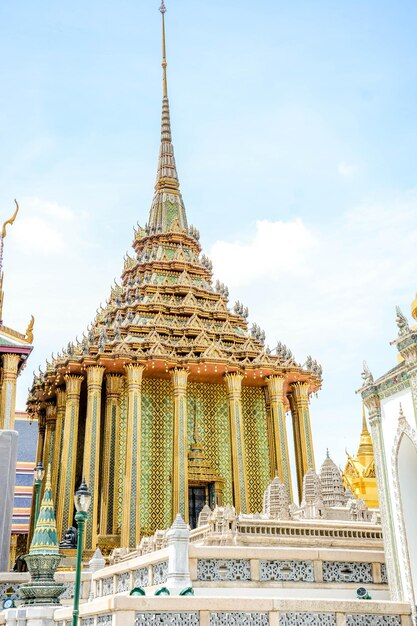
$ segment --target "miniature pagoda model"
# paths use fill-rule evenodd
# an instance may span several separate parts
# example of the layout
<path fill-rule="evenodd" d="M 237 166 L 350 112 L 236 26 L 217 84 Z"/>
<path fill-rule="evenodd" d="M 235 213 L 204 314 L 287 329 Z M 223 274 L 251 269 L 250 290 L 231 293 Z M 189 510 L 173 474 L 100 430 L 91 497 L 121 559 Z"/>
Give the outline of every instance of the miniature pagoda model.
<path fill-rule="evenodd" d="M 229 504 L 242 514 L 262 510 L 264 490 L 276 473 L 286 486 L 292 501 L 292 490 L 285 415 L 291 409 L 294 438 L 298 491 L 301 498 L 303 478 L 309 468 L 315 468 L 308 398 L 321 387 L 321 367 L 309 357 L 305 366 L 299 365 L 281 342 L 273 353 L 265 345 L 265 335 L 255 323 L 249 331 L 247 309 L 238 301 L 231 310 L 228 306 L 228 288 L 218 281 L 213 283 L 211 261 L 202 253 L 197 229 L 188 224 L 174 158 L 167 87 L 164 17 L 165 7 L 162 3 L 163 85 L 161 144 L 154 195 L 147 224 L 136 231 L 133 243 L 134 256 L 126 256 L 120 285 L 115 284 L 108 299 L 80 342 L 70 343 L 34 380 L 28 403 L 28 410 L 45 416 L 46 434 L 40 433 L 40 454 L 52 463 L 52 485 L 57 508 L 57 527 L 60 538 L 73 523 L 73 494 L 83 475 L 92 493 L 91 513 L 86 528 L 86 551 L 97 548 L 135 547 L 143 536 L 169 526 L 178 513 L 193 526 L 206 501 L 211 505 Z"/>

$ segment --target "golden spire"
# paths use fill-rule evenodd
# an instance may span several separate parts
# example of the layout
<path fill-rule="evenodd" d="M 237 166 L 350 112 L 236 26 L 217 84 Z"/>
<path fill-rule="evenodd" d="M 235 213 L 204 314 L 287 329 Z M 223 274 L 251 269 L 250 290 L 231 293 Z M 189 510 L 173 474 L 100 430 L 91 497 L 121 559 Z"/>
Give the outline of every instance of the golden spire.
<path fill-rule="evenodd" d="M 373 445 L 371 436 L 368 429 L 366 420 L 364 404 L 362 407 L 362 430 L 360 438 L 360 443 L 357 454 L 357 458 L 360 463 L 365 467 L 367 467 L 374 457 Z"/>
<path fill-rule="evenodd" d="M 159 10 L 162 16 L 162 58 L 163 80 L 162 116 L 161 131 L 161 141 L 155 187 L 155 193 L 150 211 L 148 226 L 152 233 L 165 232 L 176 230 L 187 231 L 187 222 L 184 205 L 179 190 L 179 181 L 175 161 L 172 139 L 169 104 L 167 86 L 167 71 L 165 21 L 166 6 L 163 0 Z"/>
<path fill-rule="evenodd" d="M 363 405 L 362 403 L 362 434 L 369 434 L 369 432 L 367 426 L 364 403 Z"/>
<path fill-rule="evenodd" d="M 162 57 L 163 79 L 163 98 L 167 97 L 167 74 L 166 70 L 167 66 L 166 55 L 165 27 L 165 17 L 166 9 L 165 5 L 164 0 L 162 2 L 159 10 L 160 10 L 162 17 Z"/>

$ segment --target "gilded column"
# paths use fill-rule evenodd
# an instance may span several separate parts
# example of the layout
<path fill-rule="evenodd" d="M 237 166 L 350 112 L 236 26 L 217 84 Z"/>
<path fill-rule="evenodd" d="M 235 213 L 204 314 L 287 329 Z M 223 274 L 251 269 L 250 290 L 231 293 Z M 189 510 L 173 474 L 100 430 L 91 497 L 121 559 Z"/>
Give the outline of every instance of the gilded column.
<path fill-rule="evenodd" d="M 369 413 L 369 422 L 374 451 L 374 461 L 378 492 L 378 497 L 381 516 L 381 521 L 384 543 L 385 559 L 390 592 L 390 600 L 399 601 L 403 599 L 401 578 L 399 566 L 396 556 L 398 552 L 396 545 L 397 539 L 394 527 L 394 520 L 386 462 L 386 458 L 384 438 L 382 427 L 380 400 L 375 390 L 370 389 L 371 394 L 362 393 L 362 397 Z"/>
<path fill-rule="evenodd" d="M 100 535 L 115 535 L 117 528 L 117 509 L 116 505 L 117 493 L 117 480 L 115 474 L 116 469 L 119 465 L 119 448 L 118 444 L 119 438 L 120 414 L 120 395 L 122 387 L 122 376 L 115 374 L 107 374 L 105 378 L 106 382 L 106 399 L 104 425 L 104 434 L 102 462 L 101 502 L 100 509 Z"/>
<path fill-rule="evenodd" d="M 7 353 L 3 355 L 3 377 L 1 391 L 0 424 L 0 429 L 14 430 L 15 410 L 16 386 L 17 372 L 20 358 L 18 354 Z"/>
<path fill-rule="evenodd" d="M 58 537 L 62 539 L 62 532 L 73 525 L 74 505 L 75 478 L 77 454 L 78 432 L 79 406 L 80 393 L 83 376 L 72 374 L 65 375 L 66 389 L 66 398 L 62 452 L 61 459 L 61 475 L 59 483 L 59 495 L 57 505 L 57 527 Z"/>
<path fill-rule="evenodd" d="M 127 429 L 127 440 L 126 461 L 122 519 L 121 547 L 136 547 L 140 541 L 140 479 L 141 467 L 140 458 L 141 436 L 141 390 L 143 373 L 145 366 L 138 364 L 130 364 L 125 367 L 127 378 L 128 394 Z"/>
<path fill-rule="evenodd" d="M 43 454 L 43 458 L 42 463 L 46 471 L 49 464 L 52 464 L 53 453 L 55 436 L 56 418 L 56 410 L 55 401 L 49 399 L 46 403 L 46 423 L 45 440 Z"/>
<path fill-rule="evenodd" d="M 303 472 L 302 451 L 300 430 L 300 426 L 294 398 L 292 393 L 288 393 L 288 397 L 292 418 L 294 446 L 296 470 L 297 482 L 297 487 L 300 504 L 302 500 L 303 480 Z"/>
<path fill-rule="evenodd" d="M 285 379 L 283 376 L 274 375 L 267 378 L 268 389 L 269 393 L 270 410 L 269 414 L 272 425 L 272 431 L 274 439 L 274 452 L 275 456 L 274 461 L 275 468 L 281 480 L 286 484 L 291 503 L 293 499 L 287 437 L 285 417 L 284 395 L 283 394 Z"/>
<path fill-rule="evenodd" d="M 87 405 L 84 446 L 83 469 L 83 475 L 89 488 L 91 495 L 91 503 L 85 529 L 85 550 L 95 550 L 97 541 L 97 532 L 99 509 L 99 470 L 100 436 L 101 406 L 102 384 L 105 368 L 102 366 L 90 366 L 86 368 L 87 374 Z"/>
<path fill-rule="evenodd" d="M 54 502 L 57 502 L 57 498 L 59 486 L 59 479 L 62 472 L 60 471 L 61 465 L 61 459 L 63 440 L 64 421 L 65 413 L 66 393 L 65 388 L 59 386 L 56 390 L 56 415 L 55 438 L 53 455 L 52 460 L 52 483 Z"/>
<path fill-rule="evenodd" d="M 314 470 L 315 466 L 311 427 L 309 409 L 309 393 L 308 395 L 309 385 L 305 382 L 298 382 L 291 385 L 295 410 L 298 419 L 301 448 L 302 471 L 303 477 L 310 468 Z"/>
<path fill-rule="evenodd" d="M 43 461 L 44 446 L 46 427 L 46 422 L 44 410 L 43 411 L 38 405 L 36 411 L 37 412 L 38 428 L 37 451 L 36 449 L 35 466 L 39 461 Z M 35 499 L 36 498 L 32 497 L 31 508 L 30 523 L 29 528 L 27 548 L 29 550 L 34 528 L 33 528 L 35 508 Z M 34 496 L 34 488 L 32 493 Z"/>
<path fill-rule="evenodd" d="M 267 431 L 268 445 L 269 457 L 270 477 L 270 481 L 275 477 L 277 469 L 275 465 L 276 452 L 275 451 L 275 445 L 273 427 L 271 419 L 267 418 Z M 271 412 L 270 405 L 270 400 L 268 386 L 264 386 L 263 391 L 264 389 L 265 404 L 267 416 L 269 417 Z"/>
<path fill-rule="evenodd" d="M 44 411 L 39 408 L 37 410 L 38 429 L 38 433 L 37 448 L 36 455 L 35 464 L 43 459 L 44 450 L 44 446 L 46 426 L 46 421 Z"/>
<path fill-rule="evenodd" d="M 248 493 L 244 442 L 243 417 L 241 395 L 241 390 L 243 375 L 238 373 L 231 373 L 225 375 L 228 397 L 231 440 L 232 466 L 234 505 L 238 513 L 244 513 L 248 512 Z"/>
<path fill-rule="evenodd" d="M 179 368 L 171 370 L 174 393 L 174 433 L 173 444 L 172 499 L 172 516 L 173 520 L 179 512 L 187 524 L 188 522 L 189 513 L 188 510 L 188 463 L 187 420 L 187 388 L 188 370 Z"/>

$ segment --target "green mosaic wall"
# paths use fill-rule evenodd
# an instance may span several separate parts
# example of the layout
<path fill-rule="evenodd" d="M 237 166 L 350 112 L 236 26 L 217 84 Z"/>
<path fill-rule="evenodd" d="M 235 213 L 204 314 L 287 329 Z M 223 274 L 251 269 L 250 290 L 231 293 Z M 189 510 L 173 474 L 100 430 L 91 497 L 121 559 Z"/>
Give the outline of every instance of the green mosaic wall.
<path fill-rule="evenodd" d="M 230 429 L 228 411 L 228 402 L 225 384 L 197 383 L 189 382 L 187 386 L 188 441 L 191 443 L 193 435 L 194 419 L 195 411 L 197 415 L 197 423 L 204 454 L 211 464 L 215 472 L 225 480 L 223 496 L 223 504 L 233 503 L 230 437 Z"/>
<path fill-rule="evenodd" d="M 172 490 L 171 486 L 173 435 L 173 402 L 172 385 L 170 381 L 158 379 L 143 379 L 142 386 L 142 424 L 141 447 L 140 498 L 141 531 L 141 535 L 149 535 L 154 533 L 156 529 L 165 529 L 171 525 L 171 494 Z"/>
<path fill-rule="evenodd" d="M 263 494 L 270 480 L 270 462 L 267 429 L 267 416 L 265 400 L 263 389 L 258 387 L 248 387 L 242 386 L 242 401 L 245 447 L 247 474 L 247 480 L 249 492 L 249 513 L 261 512 L 263 507 Z"/>

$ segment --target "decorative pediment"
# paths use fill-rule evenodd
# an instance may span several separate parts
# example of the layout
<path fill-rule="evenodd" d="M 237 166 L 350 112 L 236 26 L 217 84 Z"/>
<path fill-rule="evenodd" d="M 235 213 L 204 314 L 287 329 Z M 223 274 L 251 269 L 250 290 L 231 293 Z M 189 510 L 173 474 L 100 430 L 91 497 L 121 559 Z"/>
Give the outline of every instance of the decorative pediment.
<path fill-rule="evenodd" d="M 198 302 L 197 300 L 192 292 L 188 292 L 184 298 L 182 302 L 182 305 L 187 306 L 193 307 L 193 308 L 198 306 Z"/>
<path fill-rule="evenodd" d="M 176 261 L 181 261 L 186 262 L 187 260 L 187 259 L 184 253 L 182 246 L 178 246 L 177 250 L 175 254 L 174 259 Z"/>
<path fill-rule="evenodd" d="M 189 275 L 187 271 L 185 269 L 179 276 L 177 282 L 178 285 L 188 286 L 192 286 L 192 283 Z"/>
<path fill-rule="evenodd" d="M 375 464 L 373 459 L 364 472 L 364 477 L 371 478 L 376 478 L 375 468 Z"/>
<path fill-rule="evenodd" d="M 148 354 L 151 356 L 167 356 L 168 352 L 166 348 L 163 346 L 161 342 L 158 342 L 150 348 Z"/>
<path fill-rule="evenodd" d="M 155 327 L 163 327 L 167 326 L 167 324 L 166 320 L 162 314 L 163 313 L 159 312 L 154 319 L 154 323 L 153 321 Z"/>
<path fill-rule="evenodd" d="M 224 355 L 221 350 L 216 343 L 207 348 L 202 355 L 204 359 L 205 358 L 216 359 L 216 358 L 223 359 Z"/>
<path fill-rule="evenodd" d="M 214 310 L 220 312 L 228 312 L 227 306 L 222 298 L 219 298 L 216 303 L 214 307 Z"/>
<path fill-rule="evenodd" d="M 233 335 L 234 333 L 234 328 L 231 324 L 229 320 L 226 320 L 223 325 L 222 328 L 222 332 L 224 333 Z"/>
<path fill-rule="evenodd" d="M 205 347 L 209 347 L 212 343 L 212 342 L 209 337 L 205 331 L 202 331 L 194 340 L 194 345 L 196 346 Z"/>
<path fill-rule="evenodd" d="M 193 314 L 189 319 L 185 326 L 185 328 L 189 329 L 189 330 L 193 329 L 194 330 L 201 330 L 204 328 L 202 323 L 199 317 L 195 314 Z"/>
<path fill-rule="evenodd" d="M 249 337 L 240 348 L 239 352 L 249 353 L 253 353 L 258 354 L 259 352 L 259 346 Z"/>

